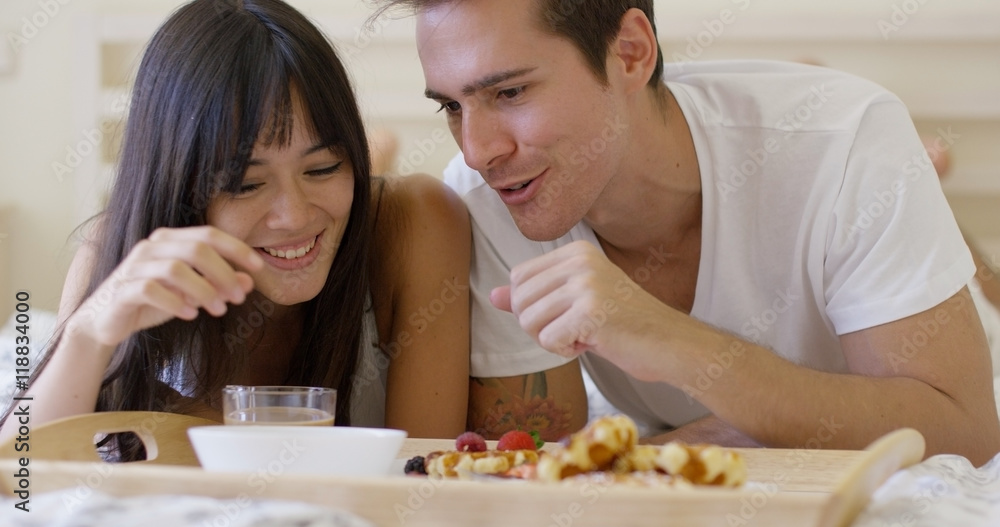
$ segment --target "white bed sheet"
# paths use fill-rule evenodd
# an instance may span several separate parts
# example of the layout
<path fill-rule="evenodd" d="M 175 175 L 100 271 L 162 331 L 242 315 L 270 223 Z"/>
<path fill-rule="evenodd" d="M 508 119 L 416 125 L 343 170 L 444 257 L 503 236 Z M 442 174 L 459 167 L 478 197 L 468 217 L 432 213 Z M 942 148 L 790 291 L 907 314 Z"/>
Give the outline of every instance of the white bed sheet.
<path fill-rule="evenodd" d="M 121 498 L 95 493 L 81 500 L 73 492 L 53 492 L 30 497 L 27 512 L 15 507 L 19 500 L 0 499 L 0 525 L 12 527 L 117 527 L 132 526 L 155 527 L 196 527 L 217 526 L 240 527 L 373 527 L 370 522 L 348 513 L 310 504 L 275 500 L 223 500 L 191 496 L 176 496 L 162 495 Z"/>

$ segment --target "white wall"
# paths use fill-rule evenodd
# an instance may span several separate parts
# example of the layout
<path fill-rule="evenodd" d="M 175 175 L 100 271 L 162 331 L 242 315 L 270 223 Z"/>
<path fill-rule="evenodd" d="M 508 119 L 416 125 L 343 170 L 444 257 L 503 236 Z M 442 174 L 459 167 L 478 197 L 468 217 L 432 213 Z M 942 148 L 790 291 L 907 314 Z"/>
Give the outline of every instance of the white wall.
<path fill-rule="evenodd" d="M 962 126 L 969 139 L 956 147 L 956 177 L 947 185 L 957 193 L 1000 192 L 999 111 L 993 120 L 956 116 L 963 102 L 947 95 L 947 90 L 981 85 L 991 98 L 1000 95 L 1000 49 L 989 28 L 1000 28 L 1000 2 L 980 0 L 689 0 L 657 0 L 659 26 L 668 50 L 683 50 L 687 37 L 696 35 L 724 9 L 734 10 L 740 17 L 702 57 L 757 56 L 819 56 L 834 67 L 857 71 L 884 83 L 926 114 L 917 121 L 922 130 L 933 131 L 937 125 Z M 5 0 L 0 3 L 0 33 L 8 46 L 8 35 L 21 33 L 25 18 L 48 21 L 16 54 L 14 73 L 0 73 L 0 206 L 13 207 L 9 223 L 0 234 L 0 258 L 10 259 L 10 286 L 30 290 L 37 308 L 55 309 L 72 249 L 67 241 L 79 218 L 75 176 L 56 178 L 51 163 L 66 160 L 67 149 L 84 140 L 75 93 L 81 87 L 73 72 L 79 56 L 75 36 L 80 19 L 90 13 L 150 13 L 161 19 L 183 2 L 175 0 Z M 402 49 L 372 46 L 354 64 L 359 90 L 374 123 L 385 113 L 399 113 L 394 123 L 403 137 L 401 153 L 405 157 L 443 126 L 432 105 L 420 99 L 423 83 L 413 49 Z M 294 0 L 289 2 L 317 19 L 353 21 L 363 18 L 370 10 L 359 0 Z M 926 35 L 957 20 L 969 21 L 971 34 L 987 35 L 979 42 L 912 43 L 912 35 Z M 895 8 L 916 11 L 886 42 L 878 38 L 879 20 L 890 21 Z M 449 139 L 419 168 L 435 174 L 455 149 Z M 801 43 L 769 39 L 769 27 L 786 36 L 799 30 Z M 0 317 L 6 318 L 12 299 L 0 297 Z M 400 21 L 383 30 L 387 33 L 405 31 L 407 22 Z M 842 33 L 850 33 L 857 43 L 836 42 Z M 937 74 L 942 71 L 961 75 L 960 87 L 955 80 Z M 45 14 L 44 7 L 60 9 L 53 17 Z M 346 26 L 340 33 L 350 34 L 358 29 Z"/>

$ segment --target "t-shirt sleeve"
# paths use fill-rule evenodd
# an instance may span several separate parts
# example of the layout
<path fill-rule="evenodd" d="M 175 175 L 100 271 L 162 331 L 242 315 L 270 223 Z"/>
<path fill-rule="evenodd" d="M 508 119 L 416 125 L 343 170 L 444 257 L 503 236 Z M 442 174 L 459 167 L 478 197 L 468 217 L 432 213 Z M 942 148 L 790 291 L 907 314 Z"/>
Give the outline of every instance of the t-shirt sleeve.
<path fill-rule="evenodd" d="M 824 277 L 827 312 L 838 334 L 848 333 L 898 320 L 930 309 L 951 297 L 969 283 L 975 271 L 971 255 L 941 189 L 939 179 L 925 151 L 904 105 L 896 99 L 888 97 L 871 105 L 860 121 L 854 143 L 846 163 L 843 182 L 834 207 L 833 220 L 829 228 Z"/>
<path fill-rule="evenodd" d="M 474 222 L 473 226 L 474 254 L 470 279 L 472 304 L 471 309 L 471 376 L 476 377 L 504 377 L 538 372 L 561 366 L 571 360 L 549 352 L 540 347 L 521 327 L 514 315 L 493 306 L 488 298 L 494 287 L 510 284 L 510 264 L 504 260 L 500 251 Z M 518 231 L 511 235 L 521 236 Z"/>
<path fill-rule="evenodd" d="M 544 253 L 547 246 L 527 239 L 518 230 L 506 208 L 491 189 L 484 184 L 480 175 L 466 166 L 459 155 L 450 163 L 445 172 L 445 180 L 465 201 L 472 220 L 473 244 L 473 257 L 470 276 L 471 318 L 471 376 L 485 378 L 514 376 L 548 370 L 565 364 L 571 360 L 544 350 L 522 329 L 513 314 L 496 308 L 489 302 L 489 294 L 496 287 L 510 284 L 510 270 L 520 263 Z"/>

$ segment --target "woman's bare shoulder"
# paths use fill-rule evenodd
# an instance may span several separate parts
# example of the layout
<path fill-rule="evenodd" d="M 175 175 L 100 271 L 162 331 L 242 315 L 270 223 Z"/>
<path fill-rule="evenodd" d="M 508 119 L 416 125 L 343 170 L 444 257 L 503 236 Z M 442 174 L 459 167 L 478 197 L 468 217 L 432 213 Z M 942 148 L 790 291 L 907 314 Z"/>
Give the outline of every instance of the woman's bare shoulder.
<path fill-rule="evenodd" d="M 375 208 L 378 212 L 376 219 L 376 232 L 380 242 L 396 246 L 416 236 L 438 233 L 448 236 L 454 234 L 460 235 L 468 231 L 468 214 L 464 204 L 458 196 L 440 180 L 428 175 L 418 174 L 404 177 L 397 176 L 381 178 L 381 185 L 377 185 L 373 195 L 376 202 Z"/>
<path fill-rule="evenodd" d="M 467 209 L 461 199 L 438 179 L 425 175 L 413 175 L 403 177 L 383 178 L 375 187 L 375 239 L 373 245 L 373 293 L 382 298 L 384 306 L 388 298 L 396 299 L 407 286 L 428 276 L 428 272 L 436 268 L 447 268 L 460 261 L 467 270 L 471 239 L 471 231 Z"/>

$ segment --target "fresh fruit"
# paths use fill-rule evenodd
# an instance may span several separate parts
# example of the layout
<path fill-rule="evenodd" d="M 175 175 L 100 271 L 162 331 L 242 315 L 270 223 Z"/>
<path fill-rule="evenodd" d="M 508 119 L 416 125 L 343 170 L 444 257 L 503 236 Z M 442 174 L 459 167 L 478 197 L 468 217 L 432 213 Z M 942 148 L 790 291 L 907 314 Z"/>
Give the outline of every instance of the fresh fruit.
<path fill-rule="evenodd" d="M 529 433 L 519 430 L 506 432 L 499 440 L 497 446 L 497 450 L 505 451 L 512 450 L 537 450 L 534 438 Z"/>
<path fill-rule="evenodd" d="M 464 452 L 483 452 L 487 450 L 487 446 L 484 438 L 480 435 L 474 432 L 465 432 L 456 438 L 456 450 Z"/>
<path fill-rule="evenodd" d="M 413 473 L 423 475 L 427 475 L 425 467 L 425 458 L 422 456 L 415 456 L 407 461 L 404 468 L 404 473 L 409 474 Z"/>

